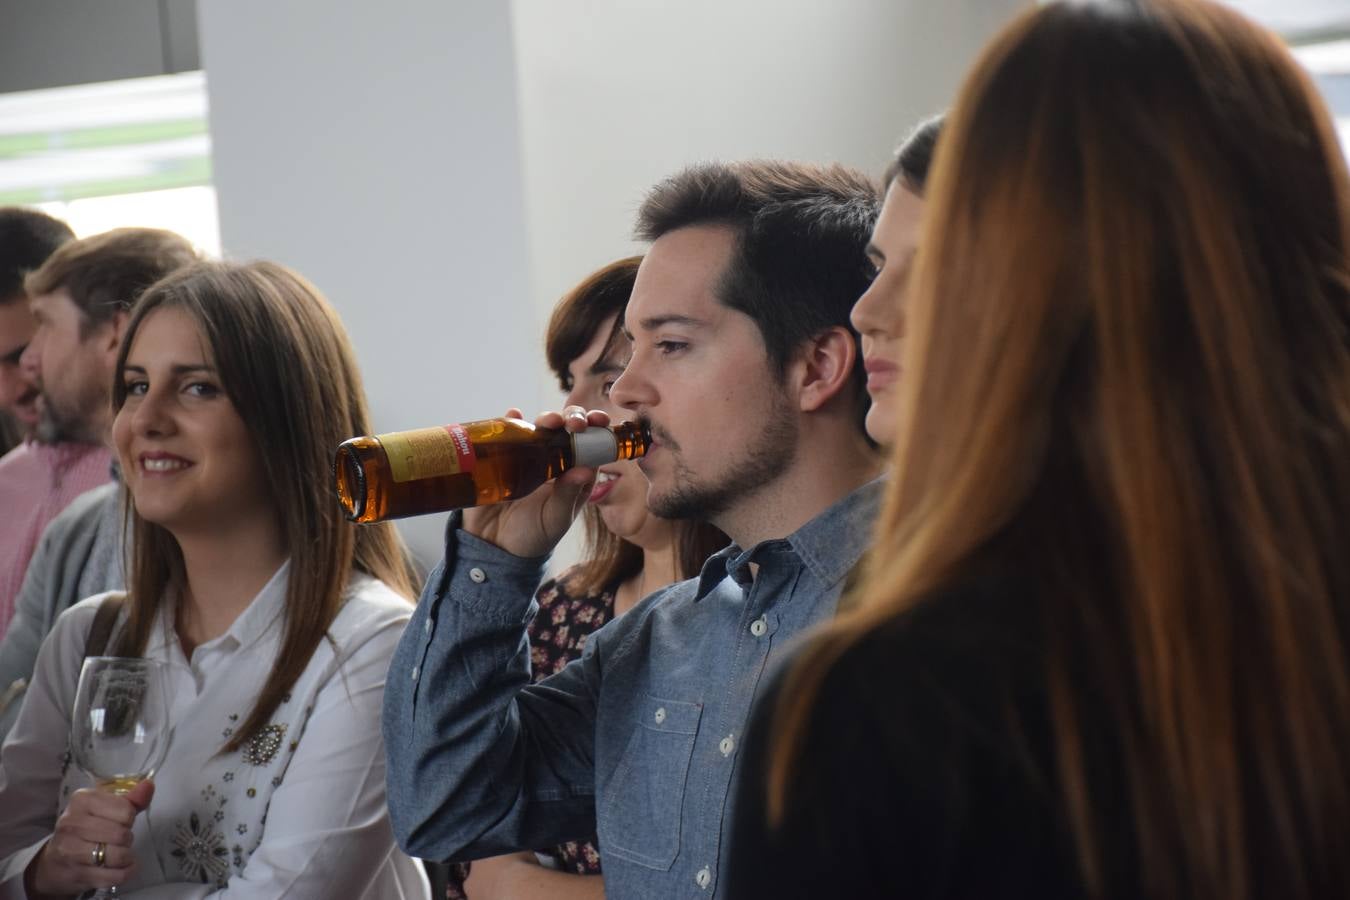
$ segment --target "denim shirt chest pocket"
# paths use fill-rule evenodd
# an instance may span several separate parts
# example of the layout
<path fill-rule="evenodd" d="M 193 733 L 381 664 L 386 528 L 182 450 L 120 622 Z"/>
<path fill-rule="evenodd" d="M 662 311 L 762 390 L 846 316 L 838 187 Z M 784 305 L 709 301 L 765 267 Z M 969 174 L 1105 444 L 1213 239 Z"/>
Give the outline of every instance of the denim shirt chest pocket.
<path fill-rule="evenodd" d="M 647 696 L 637 706 L 637 719 L 627 745 L 611 778 L 603 788 L 597 833 L 603 853 L 666 872 L 679 854 L 681 819 L 687 780 L 703 704 Z"/>

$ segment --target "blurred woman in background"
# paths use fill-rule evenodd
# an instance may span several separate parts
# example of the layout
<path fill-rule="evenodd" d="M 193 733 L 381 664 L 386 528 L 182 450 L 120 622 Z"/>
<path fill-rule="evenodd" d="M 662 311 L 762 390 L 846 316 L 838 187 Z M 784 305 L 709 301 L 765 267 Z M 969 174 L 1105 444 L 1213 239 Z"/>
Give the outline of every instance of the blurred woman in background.
<path fill-rule="evenodd" d="M 868 259 L 877 271 L 871 285 L 852 308 L 851 321 L 861 337 L 861 350 L 867 375 L 867 390 L 872 401 L 865 423 L 869 437 L 885 448 L 895 444 L 896 406 L 894 400 L 903 368 L 903 348 L 906 291 L 921 236 L 925 189 L 943 118 L 940 114 L 921 123 L 903 141 L 883 176 L 884 202 L 867 248 Z"/>
<path fill-rule="evenodd" d="M 956 103 L 939 147 L 906 318 L 905 377 L 900 380 L 892 481 L 860 607 L 819 635 L 760 705 L 747 742 L 730 864 L 728 896 L 1302 898 L 1350 896 L 1350 566 L 1344 527 L 1350 512 L 1350 178 L 1329 117 L 1308 78 L 1278 39 L 1221 5 L 1201 0 L 1118 0 L 1039 6 L 1010 27 L 982 56 Z"/>

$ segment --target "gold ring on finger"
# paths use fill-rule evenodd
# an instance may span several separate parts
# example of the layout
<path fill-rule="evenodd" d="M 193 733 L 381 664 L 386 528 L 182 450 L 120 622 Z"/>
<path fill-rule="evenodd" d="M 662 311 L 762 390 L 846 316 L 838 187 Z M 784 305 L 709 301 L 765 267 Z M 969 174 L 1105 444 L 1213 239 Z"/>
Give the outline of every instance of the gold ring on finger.
<path fill-rule="evenodd" d="M 106 867 L 106 853 L 107 845 L 103 842 L 97 842 L 91 850 L 91 856 L 93 865 L 97 867 Z"/>

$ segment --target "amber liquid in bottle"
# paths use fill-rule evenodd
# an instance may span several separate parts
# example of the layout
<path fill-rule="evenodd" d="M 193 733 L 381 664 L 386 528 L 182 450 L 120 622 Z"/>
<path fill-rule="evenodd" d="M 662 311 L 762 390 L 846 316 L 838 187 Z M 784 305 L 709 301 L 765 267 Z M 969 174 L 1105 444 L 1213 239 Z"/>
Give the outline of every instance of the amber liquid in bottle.
<path fill-rule="evenodd" d="M 566 431 L 540 429 L 520 419 L 498 418 L 455 425 L 349 439 L 338 448 L 334 464 L 337 495 L 349 519 L 362 524 L 506 501 L 523 496 L 575 465 L 599 465 L 618 459 L 634 459 L 646 452 L 650 438 L 642 424 L 630 421 L 607 429 L 593 427 L 577 435 Z"/>

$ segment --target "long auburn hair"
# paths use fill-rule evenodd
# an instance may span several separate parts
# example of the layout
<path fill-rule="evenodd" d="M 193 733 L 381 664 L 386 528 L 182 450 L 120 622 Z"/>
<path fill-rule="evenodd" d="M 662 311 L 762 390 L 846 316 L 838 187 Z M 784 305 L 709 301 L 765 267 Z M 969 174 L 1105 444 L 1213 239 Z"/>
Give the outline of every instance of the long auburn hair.
<path fill-rule="evenodd" d="M 264 465 L 268 493 L 275 499 L 290 562 L 282 642 L 272 671 L 250 713 L 221 751 L 235 751 L 263 728 L 304 669 L 341 608 L 344 591 L 353 570 L 368 573 L 411 600 L 415 580 L 407 551 L 391 525 L 356 526 L 345 520 L 333 495 L 331 468 L 334 450 L 346 437 L 371 431 L 365 396 L 352 348 L 337 314 L 313 285 L 293 271 L 271 262 L 233 263 L 203 262 L 179 271 L 152 285 L 135 306 L 120 347 L 113 390 L 113 410 L 120 410 L 128 394 L 121 374 L 133 341 L 144 319 L 163 307 L 181 309 L 197 322 L 228 397 L 248 427 Z M 168 529 L 140 518 L 124 486 L 124 502 L 133 532 L 127 622 L 119 638 L 117 655 L 138 656 L 144 652 L 160 604 L 182 596 L 187 583 L 180 547 Z"/>
<path fill-rule="evenodd" d="M 959 96 L 936 154 L 924 240 L 907 300 L 907 357 L 893 475 L 859 609 L 825 628 L 791 669 L 773 714 L 777 737 L 768 775 L 770 822 L 779 820 L 822 680 L 840 656 L 864 636 L 966 577 L 994 569 L 1030 582 L 1048 648 L 1045 669 L 1062 815 L 1074 840 L 1081 877 L 1092 896 L 1110 895 L 1107 836 L 1123 821 L 1137 848 L 1139 884 L 1148 897 L 1344 896 L 1350 887 L 1345 831 L 1350 813 L 1350 560 L 1344 528 L 1350 509 L 1350 181 L 1330 119 L 1308 78 L 1275 37 L 1216 3 L 1187 0 L 1118 0 L 1042 7 L 1017 20 L 983 53 Z M 1105 717 L 1114 727 L 1128 812 L 1093 804 L 1105 791 L 1085 764 L 1087 723 Z M 1106 692 L 1086 698 L 1070 677 L 1071 662 L 1087 660 Z"/>
<path fill-rule="evenodd" d="M 620 343 L 627 343 L 622 331 L 623 317 L 642 259 L 640 255 L 616 260 L 589 274 L 556 304 L 546 331 L 546 356 L 563 392 L 572 390 L 571 364 L 585 352 L 601 327 L 614 318 L 605 353 L 620 353 Z M 643 550 L 609 530 L 596 507 L 587 504 L 583 512 L 586 548 L 568 587 L 577 594 L 592 594 L 611 588 L 637 575 L 643 567 Z M 727 545 L 729 540 L 715 525 L 682 519 L 672 523 L 676 545 L 677 577 L 684 579 L 696 576 L 707 558 Z"/>

